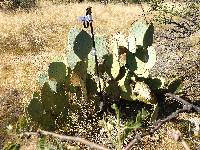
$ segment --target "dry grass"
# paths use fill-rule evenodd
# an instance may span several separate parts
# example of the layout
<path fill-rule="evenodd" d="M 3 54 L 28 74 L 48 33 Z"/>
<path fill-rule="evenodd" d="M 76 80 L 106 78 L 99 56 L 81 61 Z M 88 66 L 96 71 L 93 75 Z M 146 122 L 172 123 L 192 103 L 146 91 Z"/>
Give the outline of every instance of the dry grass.
<path fill-rule="evenodd" d="M 85 14 L 85 9 L 89 6 L 93 6 L 93 13 L 95 32 L 106 35 L 119 31 L 123 32 L 127 31 L 126 27 L 130 26 L 131 22 L 139 18 L 142 14 L 142 9 L 138 6 L 132 6 L 134 5 L 127 6 L 110 4 L 106 6 L 99 4 L 92 3 L 60 5 L 59 4 L 55 5 L 49 2 L 42 2 L 38 9 L 30 11 L 31 12 L 18 11 L 15 13 L 10 13 L 0 12 L 0 21 L 1 19 L 0 28 L 0 52 L 13 52 L 17 53 L 26 52 L 33 52 L 51 50 L 61 51 L 66 48 L 67 36 L 67 32 L 70 27 L 77 26 L 81 26 L 77 21 L 77 17 Z"/>

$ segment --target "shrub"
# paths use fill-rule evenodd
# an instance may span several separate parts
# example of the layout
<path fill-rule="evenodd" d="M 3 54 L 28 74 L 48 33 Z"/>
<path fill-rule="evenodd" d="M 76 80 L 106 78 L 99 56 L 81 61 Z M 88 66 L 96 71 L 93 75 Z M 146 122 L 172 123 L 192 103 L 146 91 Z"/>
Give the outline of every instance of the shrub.
<path fill-rule="evenodd" d="M 14 10 L 20 8 L 24 9 L 28 9 L 31 8 L 36 7 L 37 1 L 35 0 L 5 0 L 3 3 L 3 8 L 6 9 L 12 9 Z"/>

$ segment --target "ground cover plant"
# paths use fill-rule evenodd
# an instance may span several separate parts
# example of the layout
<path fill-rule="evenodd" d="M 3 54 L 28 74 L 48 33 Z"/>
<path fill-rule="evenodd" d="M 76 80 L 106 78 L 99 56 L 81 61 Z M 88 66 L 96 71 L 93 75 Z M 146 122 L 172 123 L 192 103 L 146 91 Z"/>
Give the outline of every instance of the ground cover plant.
<path fill-rule="evenodd" d="M 41 72 L 35 76 L 35 81 L 38 85 L 30 93 L 29 101 L 22 106 L 24 110 L 20 118 L 16 119 L 17 123 L 9 123 L 5 125 L 6 130 L 2 130 L 3 134 L 8 136 L 14 134 L 14 139 L 9 139 L 12 143 L 6 143 L 3 149 L 26 149 L 26 141 L 36 141 L 33 145 L 37 146 L 37 149 L 87 149 L 88 147 L 96 149 L 119 149 L 144 148 L 148 149 L 149 143 L 154 144 L 167 135 L 157 134 L 158 130 L 169 129 L 178 129 L 178 131 L 172 130 L 168 135 L 179 148 L 197 148 L 199 132 L 198 127 L 198 114 L 194 114 L 199 111 L 198 102 L 185 100 L 181 96 L 186 98 L 184 88 L 185 77 L 176 76 L 171 79 L 167 76 L 160 78 L 158 72 L 152 72 L 158 64 L 160 53 L 156 48 L 153 39 L 156 31 L 154 26 L 159 22 L 150 21 L 146 16 L 134 22 L 131 26 L 126 28 L 124 33 L 120 32 L 107 36 L 90 34 L 90 28 L 83 28 L 77 25 L 71 28 L 67 32 L 67 53 L 65 50 L 62 56 L 55 52 L 46 66 L 46 70 Z M 192 112 L 197 118 L 177 120 L 179 123 L 174 122 L 175 126 L 167 122 L 177 118 L 179 114 L 184 112 Z M 13 90 L 8 97 L 11 103 L 20 98 L 20 94 L 17 90 Z M 168 97 L 177 100 L 181 105 L 175 102 L 169 102 Z M 155 139 L 148 136 L 162 136 Z M 5 67 L 4 70 L 9 72 L 9 65 L 7 70 Z M 198 73 L 198 64 L 196 72 Z M 198 28 L 193 29 L 198 31 Z M 43 47 L 38 48 L 43 50 Z M 143 9 L 142 13 L 145 13 Z M 194 98 L 198 98 L 198 95 Z"/>

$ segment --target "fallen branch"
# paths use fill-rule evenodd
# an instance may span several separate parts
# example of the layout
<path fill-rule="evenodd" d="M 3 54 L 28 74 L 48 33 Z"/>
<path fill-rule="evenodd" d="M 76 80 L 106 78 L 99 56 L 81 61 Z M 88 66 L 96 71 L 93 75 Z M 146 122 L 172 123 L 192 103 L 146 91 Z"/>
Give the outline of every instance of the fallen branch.
<path fill-rule="evenodd" d="M 149 134 L 152 134 L 162 126 L 160 125 L 162 125 L 167 122 L 177 117 L 178 117 L 179 113 L 186 112 L 190 111 L 192 108 L 189 104 L 189 106 L 184 105 L 182 109 L 177 110 L 167 117 L 166 118 L 162 120 L 158 120 L 154 123 L 153 127 L 150 131 Z"/>
<path fill-rule="evenodd" d="M 130 150 L 133 146 L 134 145 L 138 142 L 141 141 L 142 138 L 148 135 L 151 135 L 156 131 L 165 123 L 173 119 L 174 117 L 175 119 L 178 115 L 180 113 L 188 111 L 189 108 L 185 107 L 182 107 L 184 108 L 178 110 L 170 115 L 166 118 L 165 119 L 156 121 L 151 129 L 148 129 L 150 130 L 146 133 L 140 135 L 136 134 L 136 135 L 132 141 L 123 149 L 126 150 Z M 190 108 L 191 110 L 191 107 Z"/>
<path fill-rule="evenodd" d="M 101 146 L 97 144 L 84 139 L 78 137 L 68 136 L 58 134 L 51 132 L 40 130 L 36 132 L 26 132 L 22 133 L 21 137 L 39 136 L 44 135 L 52 136 L 59 139 L 63 142 L 69 141 L 73 141 L 82 143 L 90 147 L 91 148 L 93 148 L 99 150 L 109 150 L 108 148 Z"/>
<path fill-rule="evenodd" d="M 171 97 L 180 102 L 184 105 L 191 106 L 195 111 L 200 112 L 200 107 L 194 105 L 179 97 L 171 93 L 166 93 L 166 97 L 167 96 Z"/>
<path fill-rule="evenodd" d="M 183 104 L 183 108 L 178 110 L 177 110 L 170 115 L 166 117 L 166 118 L 162 120 L 158 120 L 154 123 L 152 128 L 150 128 L 146 133 L 140 134 L 142 135 L 136 134 L 136 135 L 132 141 L 123 149 L 125 150 L 130 150 L 133 146 L 135 144 L 139 141 L 141 141 L 142 138 L 148 135 L 151 135 L 156 131 L 165 123 L 177 117 L 178 117 L 179 113 L 191 111 L 193 109 L 198 112 L 200 112 L 200 107 L 194 105 L 175 95 L 171 93 L 166 93 L 166 97 L 167 96 L 171 97 L 175 99 Z"/>

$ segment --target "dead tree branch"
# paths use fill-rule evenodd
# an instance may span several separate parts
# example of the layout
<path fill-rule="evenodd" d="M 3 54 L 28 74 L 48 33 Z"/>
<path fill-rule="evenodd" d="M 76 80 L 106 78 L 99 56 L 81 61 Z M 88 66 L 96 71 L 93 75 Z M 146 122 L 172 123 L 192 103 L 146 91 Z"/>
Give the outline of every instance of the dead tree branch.
<path fill-rule="evenodd" d="M 183 108 L 181 109 L 179 109 L 174 112 L 170 115 L 166 117 L 167 118 L 161 120 L 157 120 L 149 130 L 145 133 L 140 135 L 136 134 L 136 135 L 132 141 L 123 149 L 126 150 L 130 150 L 133 146 L 135 144 L 139 141 L 141 141 L 142 138 L 148 135 L 151 135 L 156 131 L 165 123 L 177 117 L 178 117 L 179 113 L 186 112 L 188 112 L 192 110 L 193 109 L 198 112 L 200 112 L 200 107 L 194 105 L 179 97 L 171 93 L 166 93 L 166 96 L 172 97 L 173 98 L 179 102 L 183 104 Z"/>
<path fill-rule="evenodd" d="M 171 97 L 180 102 L 184 105 L 189 106 L 191 106 L 195 111 L 200 112 L 200 107 L 196 106 L 192 104 L 191 104 L 185 100 L 171 93 L 166 93 L 166 96 Z"/>
<path fill-rule="evenodd" d="M 82 143 L 90 147 L 91 148 L 93 148 L 99 150 L 109 150 L 108 148 L 101 146 L 97 144 L 84 139 L 78 137 L 68 136 L 58 134 L 51 132 L 40 130 L 36 132 L 26 132 L 22 133 L 21 137 L 39 136 L 44 135 L 51 136 L 59 139 L 63 142 L 69 141 L 73 141 Z"/>

